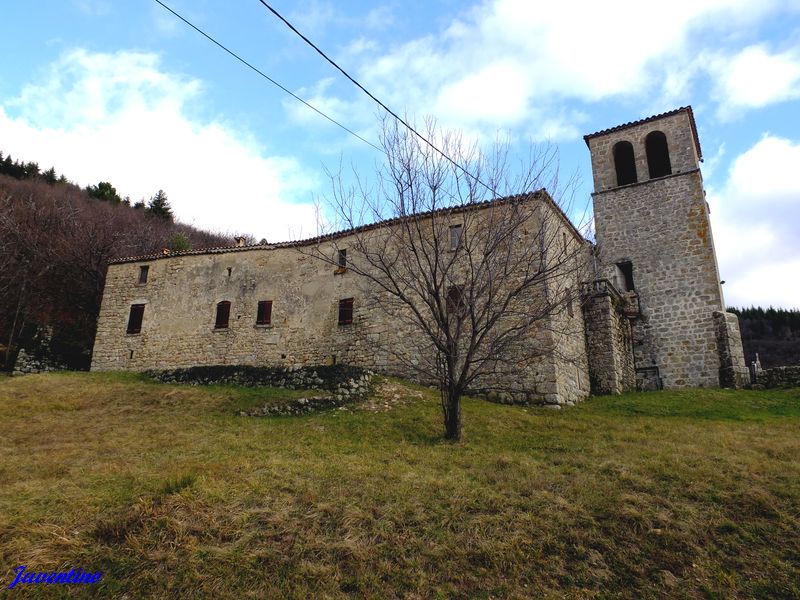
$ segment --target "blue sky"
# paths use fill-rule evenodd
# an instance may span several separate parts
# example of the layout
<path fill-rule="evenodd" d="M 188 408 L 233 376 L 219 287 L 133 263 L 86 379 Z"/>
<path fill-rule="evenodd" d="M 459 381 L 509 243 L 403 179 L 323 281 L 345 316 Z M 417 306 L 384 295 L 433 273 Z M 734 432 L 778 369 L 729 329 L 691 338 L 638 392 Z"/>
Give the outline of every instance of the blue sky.
<path fill-rule="evenodd" d="M 479 144 L 506 135 L 521 158 L 531 141 L 557 144 L 563 176 L 579 174 L 575 205 L 586 205 L 592 189 L 589 156 L 581 135 L 689 104 L 694 108 L 705 160 L 703 169 L 725 297 L 729 305 L 800 306 L 800 0 L 674 0 L 668 3 L 632 1 L 539 3 L 528 0 L 339 2 L 273 0 L 276 8 L 394 110 L 421 120 L 428 115 Z M 5 51 L 0 76 L 0 150 L 47 168 L 52 165 L 82 186 L 106 179 L 135 201 L 164 188 L 179 218 L 197 226 L 279 240 L 302 237 L 316 232 L 313 200 L 324 200 L 330 189 L 324 168 L 337 169 L 340 162 L 368 175 L 382 158 L 375 150 L 327 122 L 230 58 L 151 0 L 45 0 L 32 7 L 27 1 L 5 1 L 0 29 Z M 369 140 L 377 141 L 379 109 L 285 27 L 256 0 L 165 0 L 169 5 L 275 79 Z"/>

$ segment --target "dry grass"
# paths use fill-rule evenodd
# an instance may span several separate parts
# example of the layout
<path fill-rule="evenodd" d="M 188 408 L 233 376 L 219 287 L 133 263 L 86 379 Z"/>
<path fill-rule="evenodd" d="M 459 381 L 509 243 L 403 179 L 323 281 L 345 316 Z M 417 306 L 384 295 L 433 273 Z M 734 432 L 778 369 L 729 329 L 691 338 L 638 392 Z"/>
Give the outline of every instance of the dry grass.
<path fill-rule="evenodd" d="M 797 598 L 800 591 L 800 393 L 796 390 L 776 392 L 696 391 L 596 398 L 570 410 L 554 412 L 465 401 L 465 441 L 456 445 L 441 442 L 438 398 L 429 391 L 386 412 L 336 411 L 304 417 L 241 418 L 234 411 L 258 392 L 223 386 L 204 388 L 149 383 L 131 375 L 54 374 L 0 379 L 0 553 L 6 586 L 16 565 L 47 571 L 68 565 L 104 572 L 102 584 L 88 589 L 31 586 L 26 592 L 50 596 L 77 592 L 109 597 L 276 598 L 501 598 L 560 597 Z"/>

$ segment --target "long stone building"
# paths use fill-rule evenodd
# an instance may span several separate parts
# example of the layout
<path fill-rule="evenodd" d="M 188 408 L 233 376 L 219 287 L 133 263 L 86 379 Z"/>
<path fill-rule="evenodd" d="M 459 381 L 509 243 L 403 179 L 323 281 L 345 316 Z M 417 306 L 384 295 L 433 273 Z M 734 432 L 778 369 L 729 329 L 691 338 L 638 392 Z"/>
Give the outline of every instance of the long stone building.
<path fill-rule="evenodd" d="M 545 192 L 446 209 L 424 217 L 442 223 L 456 250 L 462 232 L 512 202 L 524 208 L 526 221 L 516 238 L 515 251 L 535 259 L 514 264 L 538 264 L 542 275 L 528 300 L 532 306 L 547 302 L 549 308 L 520 342 L 512 376 L 502 381 L 488 373 L 475 387 L 482 390 L 507 390 L 507 400 L 551 404 L 573 403 L 592 393 L 617 393 L 633 389 L 740 386 L 747 375 L 736 317 L 725 311 L 699 164 L 701 155 L 692 109 L 688 107 L 585 136 L 592 157 L 596 246 L 585 240 Z M 92 360 L 92 370 L 138 370 L 224 364 L 287 366 L 345 363 L 414 378 L 418 336 L 409 320 L 399 319 L 366 299 L 374 293 L 368 281 L 346 266 L 363 228 L 305 241 L 172 252 L 117 260 L 109 265 Z M 369 225 L 371 231 L 390 233 L 403 224 L 397 220 Z"/>

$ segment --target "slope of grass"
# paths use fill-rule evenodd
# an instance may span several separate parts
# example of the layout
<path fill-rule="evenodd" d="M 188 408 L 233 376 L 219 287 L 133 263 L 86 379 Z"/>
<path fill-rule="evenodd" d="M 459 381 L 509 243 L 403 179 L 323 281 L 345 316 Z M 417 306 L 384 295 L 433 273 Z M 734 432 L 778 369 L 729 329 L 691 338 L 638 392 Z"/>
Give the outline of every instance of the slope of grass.
<path fill-rule="evenodd" d="M 386 412 L 336 411 L 294 418 L 242 418 L 234 412 L 259 392 L 227 386 L 204 388 L 151 383 L 131 374 L 50 374 L 0 380 L 0 555 L 5 586 L 17 564 L 39 571 L 73 566 L 104 573 L 101 584 L 83 588 L 28 586 L 33 597 L 75 593 L 99 596 L 225 598 L 267 597 L 284 598 L 503 598 L 564 597 L 791 598 L 800 597 L 800 390 L 764 392 L 701 390 L 595 398 L 572 409 L 557 412 L 464 401 L 464 441 L 456 445 L 442 442 L 438 398 L 426 389 L 421 399 Z M 262 391 L 279 398 L 281 390 Z"/>

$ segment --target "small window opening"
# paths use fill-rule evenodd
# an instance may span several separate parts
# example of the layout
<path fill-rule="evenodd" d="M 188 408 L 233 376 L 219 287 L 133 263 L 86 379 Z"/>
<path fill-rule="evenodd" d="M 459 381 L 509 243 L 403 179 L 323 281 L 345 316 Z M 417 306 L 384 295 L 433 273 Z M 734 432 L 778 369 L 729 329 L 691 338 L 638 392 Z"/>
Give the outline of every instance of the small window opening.
<path fill-rule="evenodd" d="M 672 173 L 667 141 L 665 134 L 660 131 L 653 131 L 646 136 L 645 145 L 650 179 L 666 176 Z"/>
<path fill-rule="evenodd" d="M 617 179 L 617 185 L 620 186 L 631 184 L 637 182 L 637 177 L 633 147 L 631 143 L 627 141 L 620 141 L 613 147 L 613 154 Z"/>
<path fill-rule="evenodd" d="M 347 249 L 339 249 L 338 251 L 337 264 L 340 269 L 345 269 L 347 266 Z"/>
<path fill-rule="evenodd" d="M 149 271 L 149 266 L 140 266 L 139 270 L 139 274 L 138 283 L 143 284 L 147 283 Z"/>
<path fill-rule="evenodd" d="M 567 287 L 566 290 L 566 304 L 567 312 L 570 317 L 574 317 L 574 310 L 572 293 L 571 288 Z"/>
<path fill-rule="evenodd" d="M 229 324 L 230 309 L 231 303 L 228 301 L 222 301 L 217 304 L 216 311 L 216 315 L 214 329 L 223 329 L 228 328 Z"/>
<path fill-rule="evenodd" d="M 337 363 L 337 358 L 335 354 L 333 355 L 331 355 L 331 363 L 334 367 Z"/>
<path fill-rule="evenodd" d="M 622 282 L 620 282 L 624 284 L 624 291 L 634 291 L 634 285 L 632 263 L 629 261 L 625 261 L 616 264 L 619 270 L 622 275 Z"/>
<path fill-rule="evenodd" d="M 129 357 L 129 359 L 133 359 L 134 357 L 134 350 L 130 350 Z"/>
<path fill-rule="evenodd" d="M 259 301 L 257 309 L 257 316 L 256 325 L 270 325 L 271 323 L 272 301 Z"/>
<path fill-rule="evenodd" d="M 451 225 L 449 229 L 450 240 L 450 250 L 454 251 L 459 248 L 463 228 L 461 224 L 457 224 L 455 225 Z"/>
<path fill-rule="evenodd" d="M 353 320 L 353 298 L 348 298 L 339 300 L 338 321 L 339 325 L 351 324 Z"/>
<path fill-rule="evenodd" d="M 464 300 L 464 293 L 463 286 L 458 285 L 452 286 L 448 289 L 446 297 L 446 309 L 449 314 L 463 316 L 465 312 L 466 306 Z"/>
<path fill-rule="evenodd" d="M 144 304 L 135 304 L 131 305 L 128 323 L 126 332 L 129 334 L 133 334 L 140 333 L 142 325 L 145 306 Z"/>
<path fill-rule="evenodd" d="M 562 232 L 562 237 L 564 254 L 568 254 L 568 245 L 567 234 L 564 232 Z"/>
<path fill-rule="evenodd" d="M 232 272 L 232 268 L 230 267 L 228 267 L 227 270 L 227 276 L 230 277 Z"/>

